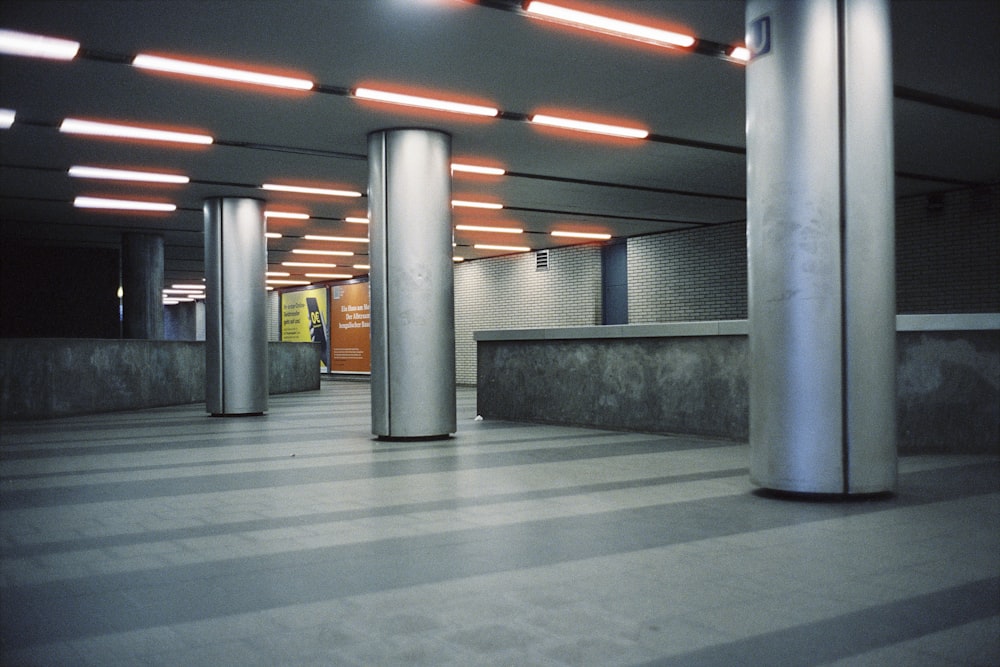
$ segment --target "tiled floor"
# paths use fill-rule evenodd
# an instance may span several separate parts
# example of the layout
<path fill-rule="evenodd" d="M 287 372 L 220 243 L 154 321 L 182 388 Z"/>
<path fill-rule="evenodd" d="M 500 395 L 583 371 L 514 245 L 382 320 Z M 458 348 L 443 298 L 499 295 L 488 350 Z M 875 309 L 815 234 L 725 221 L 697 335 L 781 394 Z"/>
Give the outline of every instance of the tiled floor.
<path fill-rule="evenodd" d="M 475 420 L 475 391 L 459 389 L 459 434 L 446 442 L 380 443 L 369 436 L 368 385 L 358 382 L 325 382 L 319 392 L 272 397 L 268 416 L 229 419 L 209 418 L 199 405 L 2 426 L 0 511 L 2 663 L 12 665 L 552 665 L 1000 665 L 1000 460 L 982 457 L 913 457 L 900 460 L 900 493 L 880 501 L 810 503 L 761 497 L 748 482 L 746 445 L 731 442 Z"/>

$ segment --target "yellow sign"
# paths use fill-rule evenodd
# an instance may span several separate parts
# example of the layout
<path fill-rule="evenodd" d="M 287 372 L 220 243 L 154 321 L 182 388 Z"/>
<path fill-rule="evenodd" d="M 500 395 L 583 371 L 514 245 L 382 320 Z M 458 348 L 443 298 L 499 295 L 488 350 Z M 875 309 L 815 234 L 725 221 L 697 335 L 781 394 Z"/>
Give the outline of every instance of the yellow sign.
<path fill-rule="evenodd" d="M 320 343 L 322 347 L 321 360 L 321 370 L 328 370 L 330 366 L 329 325 L 326 287 L 288 292 L 283 292 L 281 296 L 281 312 L 282 316 L 281 333 L 281 340 L 292 342 L 309 342 Z"/>

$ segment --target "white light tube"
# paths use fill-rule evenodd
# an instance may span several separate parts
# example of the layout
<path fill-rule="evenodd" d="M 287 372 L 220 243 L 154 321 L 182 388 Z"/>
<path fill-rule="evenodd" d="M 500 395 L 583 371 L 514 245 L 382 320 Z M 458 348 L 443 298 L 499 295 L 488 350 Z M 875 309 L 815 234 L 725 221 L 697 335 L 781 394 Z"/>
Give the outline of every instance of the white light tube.
<path fill-rule="evenodd" d="M 274 232 L 265 232 L 265 238 L 270 239 L 278 239 L 282 238 L 282 234 Z"/>
<path fill-rule="evenodd" d="M 461 257 L 457 256 L 453 256 L 453 262 L 461 262 L 465 261 L 465 259 Z"/>
<path fill-rule="evenodd" d="M 499 203 L 481 202 L 462 200 L 452 200 L 452 207 L 465 207 L 495 210 L 503 209 L 503 205 Z"/>
<path fill-rule="evenodd" d="M 136 201 L 79 196 L 74 199 L 74 206 L 80 208 L 85 208 L 119 210 L 147 211 L 170 212 L 175 211 L 177 207 L 173 204 L 143 201 Z"/>
<path fill-rule="evenodd" d="M 305 273 L 305 277 L 309 278 L 330 279 L 349 279 L 355 277 L 351 274 L 337 274 L 315 273 Z"/>
<path fill-rule="evenodd" d="M 496 117 L 499 113 L 498 108 L 442 100 L 390 92 L 361 87 L 354 90 L 354 94 L 356 98 L 441 111 L 489 117 Z"/>
<path fill-rule="evenodd" d="M 277 218 L 286 219 L 307 220 L 311 217 L 308 214 L 295 212 L 273 211 L 265 211 L 265 218 Z"/>
<path fill-rule="evenodd" d="M 267 271 L 266 274 L 267 277 L 289 277 L 290 273 L 286 272 L 274 271 Z"/>
<path fill-rule="evenodd" d="M 551 236 L 559 237 L 578 238 L 584 239 L 607 240 L 611 238 L 611 234 L 603 233 L 573 232 L 574 231 L 552 231 Z"/>
<path fill-rule="evenodd" d="M 182 175 L 139 171 L 103 168 L 87 166 L 71 166 L 67 172 L 72 177 L 115 180 L 162 183 L 183 184 L 190 183 L 190 178 Z"/>
<path fill-rule="evenodd" d="M 489 250 L 495 250 L 517 252 L 526 252 L 532 249 L 528 247 L 485 244 L 476 244 L 472 247 L 476 249 Z"/>
<path fill-rule="evenodd" d="M 621 20 L 562 7 L 546 2 L 531 1 L 524 10 L 529 16 L 552 20 L 576 27 L 661 46 L 673 48 L 679 47 L 684 48 L 691 47 L 697 41 L 692 36 Z"/>
<path fill-rule="evenodd" d="M 461 225 L 456 225 L 456 230 L 467 231 L 490 232 L 498 233 L 519 234 L 523 233 L 523 229 L 510 227 L 497 227 L 459 224 Z"/>
<path fill-rule="evenodd" d="M 184 289 L 198 291 L 205 291 L 205 285 L 187 284 L 174 284 L 170 286 L 173 289 Z"/>
<path fill-rule="evenodd" d="M 15 120 L 16 114 L 15 110 L 3 108 L 0 108 L 0 129 L 7 129 L 11 127 Z"/>
<path fill-rule="evenodd" d="M 541 125 L 559 128 L 626 138 L 641 139 L 648 137 L 649 132 L 642 129 L 572 119 L 540 114 L 530 116 L 530 122 Z"/>
<path fill-rule="evenodd" d="M 205 145 L 212 144 L 214 140 L 211 136 L 199 134 L 160 130 L 133 126 L 66 118 L 60 126 L 60 131 L 67 133 L 110 137 L 117 138 L 201 144 Z"/>
<path fill-rule="evenodd" d="M 349 223 L 370 224 L 369 218 L 357 217 L 345 217 L 345 221 Z"/>
<path fill-rule="evenodd" d="M 751 55 L 748 48 L 741 46 L 736 46 L 731 49 L 728 54 L 729 58 L 737 61 L 744 62 L 744 63 L 749 61 Z"/>
<path fill-rule="evenodd" d="M 502 168 L 458 163 L 452 163 L 451 168 L 452 172 L 461 172 L 485 175 L 501 176 L 506 174 L 506 170 Z"/>
<path fill-rule="evenodd" d="M 370 265 L 364 264 L 354 264 L 352 268 L 359 270 L 370 270 Z"/>
<path fill-rule="evenodd" d="M 303 238 L 307 240 L 335 242 L 346 242 L 369 243 L 369 239 L 365 238 L 355 237 L 325 236 L 317 235 L 310 235 L 306 234 Z"/>
<path fill-rule="evenodd" d="M 212 65 L 139 53 L 133 60 L 132 65 L 138 68 L 179 74 L 273 87 L 308 91 L 314 87 L 314 82 L 305 79 L 269 74 L 233 68 Z"/>
<path fill-rule="evenodd" d="M 338 264 L 328 263 L 306 262 L 285 261 L 287 262 L 282 262 L 282 266 L 295 267 L 327 268 L 337 268 Z"/>
<path fill-rule="evenodd" d="M 268 285 L 307 285 L 312 284 L 308 281 L 299 280 L 279 279 L 268 279 L 264 282 Z"/>
<path fill-rule="evenodd" d="M 319 255 L 342 256 L 352 256 L 355 254 L 349 251 L 329 250 L 301 249 L 294 249 L 290 251 L 295 254 L 314 254 Z"/>
<path fill-rule="evenodd" d="M 304 194 L 312 194 L 328 196 L 349 197 L 362 197 L 362 192 L 334 189 L 277 184 L 266 183 L 261 185 L 261 189 L 273 191 L 277 191 Z"/>
<path fill-rule="evenodd" d="M 4 29 L 0 29 L 0 54 L 34 57 L 61 60 L 72 60 L 78 53 L 81 44 L 74 41 Z"/>

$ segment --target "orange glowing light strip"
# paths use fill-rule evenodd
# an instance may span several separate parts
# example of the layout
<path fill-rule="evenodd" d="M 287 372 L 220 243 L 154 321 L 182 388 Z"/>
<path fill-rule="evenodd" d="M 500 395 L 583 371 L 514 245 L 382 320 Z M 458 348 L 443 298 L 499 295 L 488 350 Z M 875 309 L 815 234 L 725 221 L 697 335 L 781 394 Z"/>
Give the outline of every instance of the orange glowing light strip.
<path fill-rule="evenodd" d="M 515 252 L 526 252 L 531 250 L 531 247 L 514 246 L 483 244 L 476 244 L 473 246 L 475 249 L 490 250 L 508 251 Z"/>
<path fill-rule="evenodd" d="M 312 194 L 328 196 L 351 197 L 361 197 L 363 193 L 355 191 L 325 188 L 301 186 L 277 184 L 266 183 L 259 186 L 265 190 L 304 194 Z"/>
<path fill-rule="evenodd" d="M 563 7 L 546 2 L 540 2 L 532 0 L 525 8 L 525 12 L 532 17 L 550 20 L 584 29 L 633 40 L 671 48 L 687 48 L 693 46 L 696 40 L 693 36 L 599 15 Z"/>
<path fill-rule="evenodd" d="M 611 234 L 601 233 L 578 232 L 568 231 L 552 231 L 550 234 L 555 237 L 562 237 L 588 239 L 601 240 L 607 240 L 611 238 Z"/>
<path fill-rule="evenodd" d="M 584 132 L 606 135 L 624 138 L 641 139 L 648 137 L 649 131 L 642 129 L 580 120 L 541 114 L 535 114 L 530 117 L 530 122 L 545 126 Z"/>
<path fill-rule="evenodd" d="M 365 238 L 357 237 L 324 236 L 320 235 L 305 235 L 303 238 L 307 240 L 335 242 L 346 242 L 369 243 L 369 239 Z"/>
<path fill-rule="evenodd" d="M 314 83 L 306 79 L 269 74 L 247 70 L 218 66 L 195 62 L 140 53 L 133 59 L 132 64 L 136 68 L 172 73 L 280 88 L 308 91 L 314 87 Z"/>
<path fill-rule="evenodd" d="M 496 167 L 458 163 L 452 163 L 451 168 L 452 172 L 460 172 L 484 175 L 501 176 L 506 174 L 506 170 L 502 168 Z"/>
<path fill-rule="evenodd" d="M 477 105 L 391 92 L 368 88 L 360 87 L 353 91 L 354 97 L 361 99 L 448 112 L 489 117 L 496 117 L 499 113 L 499 109 L 482 105 Z"/>
<path fill-rule="evenodd" d="M 185 184 L 190 182 L 189 177 L 182 175 L 129 170 L 115 169 L 76 165 L 69 168 L 68 173 L 72 177 L 143 182 Z"/>
<path fill-rule="evenodd" d="M 502 209 L 503 205 L 499 203 L 470 201 L 464 200 L 452 200 L 452 207 L 465 207 L 485 209 L 496 210 Z"/>
<path fill-rule="evenodd" d="M 456 230 L 467 231 L 490 232 L 498 233 L 519 234 L 523 233 L 523 229 L 511 227 L 500 227 L 484 226 L 459 224 L 455 226 Z"/>
<path fill-rule="evenodd" d="M 150 211 L 165 212 L 172 212 L 176 210 L 176 205 L 170 203 L 113 199 L 93 197 L 79 196 L 74 199 L 74 206 L 78 208 L 84 208 L 114 210 Z"/>
<path fill-rule="evenodd" d="M 66 117 L 60 126 L 60 132 L 118 138 L 187 143 L 207 145 L 213 143 L 214 139 L 208 135 L 161 130 L 127 125 L 90 121 Z"/>
<path fill-rule="evenodd" d="M 10 30 L 2 29 L 0 33 L 0 54 L 43 58 L 59 60 L 72 60 L 77 54 L 81 45 L 75 41 Z"/>

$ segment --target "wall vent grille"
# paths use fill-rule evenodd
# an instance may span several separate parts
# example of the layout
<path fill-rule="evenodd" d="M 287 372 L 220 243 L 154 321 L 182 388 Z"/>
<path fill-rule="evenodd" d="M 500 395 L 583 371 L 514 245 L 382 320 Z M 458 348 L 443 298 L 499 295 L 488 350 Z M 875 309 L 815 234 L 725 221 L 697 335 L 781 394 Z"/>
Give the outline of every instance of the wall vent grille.
<path fill-rule="evenodd" d="M 536 271 L 544 271 L 548 269 L 549 265 L 549 249 L 541 250 L 536 252 Z"/>

